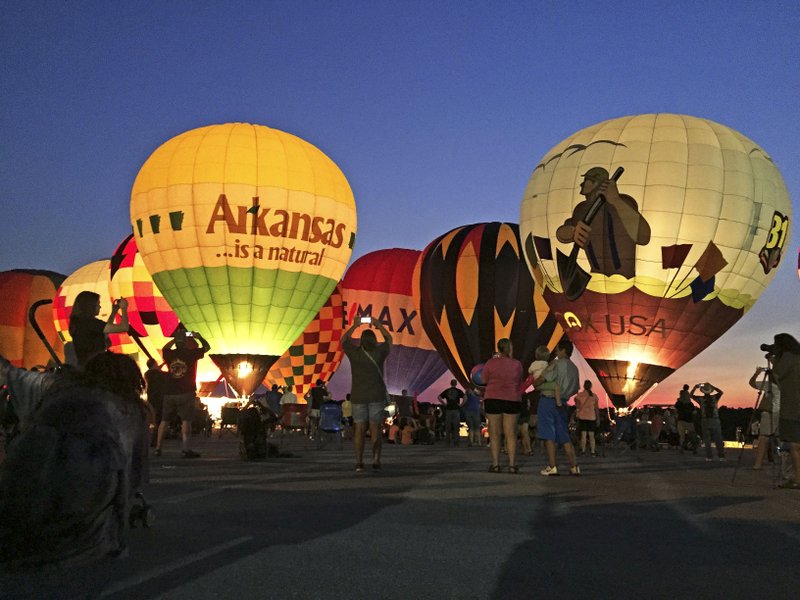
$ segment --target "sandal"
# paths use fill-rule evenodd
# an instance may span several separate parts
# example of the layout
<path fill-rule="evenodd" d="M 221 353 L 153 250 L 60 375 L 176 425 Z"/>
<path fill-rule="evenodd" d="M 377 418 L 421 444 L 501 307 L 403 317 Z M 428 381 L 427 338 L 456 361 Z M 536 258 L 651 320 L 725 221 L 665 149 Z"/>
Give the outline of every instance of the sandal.
<path fill-rule="evenodd" d="M 491 467 L 490 465 L 488 472 L 491 473 L 499 473 L 501 472 L 501 468 L 500 465 L 492 465 Z"/>
<path fill-rule="evenodd" d="M 508 468 L 508 472 L 511 474 L 518 474 L 519 472 L 519 468 L 516 466 L 509 466 Z"/>

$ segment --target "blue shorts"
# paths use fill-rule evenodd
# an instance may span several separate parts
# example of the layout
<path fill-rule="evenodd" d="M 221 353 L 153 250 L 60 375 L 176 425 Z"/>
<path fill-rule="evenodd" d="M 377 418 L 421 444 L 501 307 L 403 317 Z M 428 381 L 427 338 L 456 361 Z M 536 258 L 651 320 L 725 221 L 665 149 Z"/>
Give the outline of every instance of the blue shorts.
<path fill-rule="evenodd" d="M 385 402 L 382 401 L 378 402 L 372 402 L 361 404 L 352 404 L 352 414 L 354 423 L 364 423 L 368 421 L 371 423 L 383 423 L 386 417 Z"/>
<path fill-rule="evenodd" d="M 556 407 L 555 398 L 546 396 L 542 396 L 539 401 L 537 414 L 538 418 L 537 431 L 538 439 L 551 440 L 558 444 L 564 444 L 572 441 L 568 432 L 567 410 L 566 406 Z"/>

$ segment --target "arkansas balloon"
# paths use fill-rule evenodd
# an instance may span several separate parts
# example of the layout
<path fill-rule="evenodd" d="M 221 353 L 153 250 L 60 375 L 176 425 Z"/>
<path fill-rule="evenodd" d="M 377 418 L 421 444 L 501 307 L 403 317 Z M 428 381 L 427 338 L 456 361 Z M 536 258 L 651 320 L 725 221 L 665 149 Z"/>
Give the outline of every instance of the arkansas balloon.
<path fill-rule="evenodd" d="M 186 329 L 199 331 L 211 344 L 211 357 L 229 382 L 241 395 L 248 395 L 261 383 L 269 368 L 299 336 L 332 293 L 349 260 L 356 234 L 356 207 L 350 186 L 338 166 L 315 146 L 291 134 L 260 125 L 233 123 L 196 128 L 170 139 L 153 152 L 138 172 L 131 194 L 131 221 L 137 246 L 147 270 Z"/>

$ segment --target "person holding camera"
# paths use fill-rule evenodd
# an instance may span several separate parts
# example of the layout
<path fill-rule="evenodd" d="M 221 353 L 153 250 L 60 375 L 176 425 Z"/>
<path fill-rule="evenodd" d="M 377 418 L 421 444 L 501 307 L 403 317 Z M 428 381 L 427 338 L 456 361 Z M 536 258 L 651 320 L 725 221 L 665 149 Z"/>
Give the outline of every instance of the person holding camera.
<path fill-rule="evenodd" d="M 356 320 L 342 336 L 342 347 L 350 362 L 352 377 L 350 400 L 352 404 L 352 413 L 354 424 L 354 448 L 356 459 L 356 472 L 364 472 L 363 455 L 367 426 L 369 427 L 373 453 L 373 469 L 381 469 L 382 426 L 386 417 L 387 389 L 384 379 L 383 366 L 391 351 L 392 338 L 389 332 L 378 319 L 366 317 Z M 378 343 L 376 333 L 370 328 L 363 330 L 360 339 L 360 344 L 356 345 L 352 337 L 355 329 L 362 325 L 375 326 L 383 337 L 383 342 Z"/>
<path fill-rule="evenodd" d="M 209 343 L 198 333 L 179 329 L 174 336 L 163 348 L 163 357 L 169 372 L 164 393 L 162 420 L 159 426 L 155 452 L 155 456 L 161 456 L 161 446 L 170 422 L 177 415 L 181 420 L 182 458 L 196 458 L 200 455 L 189 448 L 196 400 L 196 381 L 197 363 L 210 349 Z M 196 346 L 199 341 L 200 347 Z"/>
<path fill-rule="evenodd" d="M 128 303 L 123 297 L 113 301 L 111 314 L 105 322 L 97 318 L 101 308 L 101 300 L 99 294 L 91 291 L 84 290 L 77 295 L 70 314 L 69 327 L 69 333 L 72 339 L 72 346 L 74 366 L 83 368 L 91 358 L 104 352 L 108 346 L 107 335 L 117 333 L 125 333 L 129 330 Z M 119 312 L 121 322 L 115 323 L 116 317 Z"/>
<path fill-rule="evenodd" d="M 789 442 L 793 468 L 793 477 L 778 486 L 785 489 L 800 489 L 800 343 L 794 337 L 787 333 L 779 333 L 774 336 L 774 343 L 770 345 L 762 344 L 761 349 L 774 356 L 772 375 L 780 393 L 780 400 L 779 429 L 780 439 Z"/>
<path fill-rule="evenodd" d="M 725 461 L 724 447 L 718 410 L 718 403 L 724 392 L 708 382 L 696 384 L 690 393 L 691 399 L 697 403 L 700 408 L 702 429 L 707 462 L 712 460 L 712 452 L 711 445 L 712 437 L 717 450 L 719 461 Z M 699 390 L 700 394 L 695 393 Z"/>
<path fill-rule="evenodd" d="M 760 470 L 763 466 L 763 462 L 773 438 L 777 431 L 777 417 L 779 413 L 780 399 L 780 390 L 773 380 L 771 369 L 767 367 L 757 367 L 749 381 L 749 386 L 760 391 L 753 420 L 758 420 L 758 443 L 755 455 L 754 470 Z M 771 353 L 766 355 L 770 365 L 774 357 Z"/>

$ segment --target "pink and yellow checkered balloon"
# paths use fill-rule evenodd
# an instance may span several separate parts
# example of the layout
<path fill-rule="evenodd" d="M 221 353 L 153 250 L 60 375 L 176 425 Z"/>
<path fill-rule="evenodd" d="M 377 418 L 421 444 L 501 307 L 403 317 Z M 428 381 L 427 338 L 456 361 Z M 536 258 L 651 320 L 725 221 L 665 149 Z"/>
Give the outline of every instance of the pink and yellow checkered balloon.
<path fill-rule="evenodd" d="M 110 260 L 110 276 L 109 289 L 112 298 L 125 298 L 128 302 L 128 314 L 130 326 L 139 337 L 142 344 L 150 355 L 160 362 L 162 348 L 172 336 L 179 324 L 178 318 L 155 284 L 140 255 L 132 233 L 118 246 Z"/>

